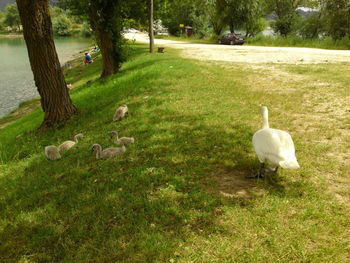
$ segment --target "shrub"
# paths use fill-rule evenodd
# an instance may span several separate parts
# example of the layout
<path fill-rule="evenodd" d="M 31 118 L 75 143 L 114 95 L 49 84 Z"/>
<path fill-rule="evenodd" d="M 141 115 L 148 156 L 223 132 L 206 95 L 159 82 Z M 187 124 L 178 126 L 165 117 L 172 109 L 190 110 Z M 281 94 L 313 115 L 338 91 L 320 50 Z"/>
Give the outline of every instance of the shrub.
<path fill-rule="evenodd" d="M 87 37 L 91 37 L 92 33 L 89 23 L 85 22 L 84 22 L 82 26 L 80 34 L 82 35 L 80 36 Z"/>
<path fill-rule="evenodd" d="M 67 36 L 71 35 L 71 23 L 69 19 L 64 13 L 61 14 L 53 18 L 52 21 L 54 34 L 60 36 Z"/>
<path fill-rule="evenodd" d="M 304 18 L 300 28 L 300 35 L 304 38 L 309 38 L 307 39 L 314 38 L 319 38 L 319 36 L 324 30 L 323 22 L 319 13 L 315 13 L 306 18 L 305 19 Z"/>

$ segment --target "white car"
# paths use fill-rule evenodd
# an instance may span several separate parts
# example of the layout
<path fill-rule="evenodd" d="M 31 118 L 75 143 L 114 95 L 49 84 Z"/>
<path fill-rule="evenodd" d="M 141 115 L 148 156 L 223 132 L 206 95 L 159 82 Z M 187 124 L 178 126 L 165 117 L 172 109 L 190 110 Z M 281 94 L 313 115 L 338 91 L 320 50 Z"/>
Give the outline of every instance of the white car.
<path fill-rule="evenodd" d="M 124 29 L 124 32 L 127 33 L 136 33 L 140 32 L 140 31 L 133 28 L 128 28 Z"/>

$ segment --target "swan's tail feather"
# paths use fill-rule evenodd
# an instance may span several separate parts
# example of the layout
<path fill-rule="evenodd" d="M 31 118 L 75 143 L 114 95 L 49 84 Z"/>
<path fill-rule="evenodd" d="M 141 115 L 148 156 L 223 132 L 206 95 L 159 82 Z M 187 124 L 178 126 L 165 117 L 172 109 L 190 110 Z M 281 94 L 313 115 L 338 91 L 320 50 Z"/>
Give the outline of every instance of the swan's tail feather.
<path fill-rule="evenodd" d="M 285 169 L 296 169 L 300 168 L 299 164 L 298 164 L 297 160 L 288 160 L 284 161 L 281 161 L 279 164 L 279 166 Z"/>

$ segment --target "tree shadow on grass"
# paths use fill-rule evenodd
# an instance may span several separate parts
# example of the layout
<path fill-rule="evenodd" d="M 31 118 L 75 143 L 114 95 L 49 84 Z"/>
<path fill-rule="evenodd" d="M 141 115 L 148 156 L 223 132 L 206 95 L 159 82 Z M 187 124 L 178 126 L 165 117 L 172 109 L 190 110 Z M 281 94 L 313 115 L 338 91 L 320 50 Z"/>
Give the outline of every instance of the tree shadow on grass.
<path fill-rule="evenodd" d="M 88 150 L 91 142 L 88 138 L 75 148 L 64 154 L 63 159 L 56 162 L 49 162 L 39 155 L 34 157 L 24 169 L 22 175 L 13 177 L 5 176 L 2 180 L 9 188 L 2 200 L 3 207 L 13 203 L 14 207 L 5 211 L 4 217 L 13 221 L 8 221 L 2 232 L 2 247 L 0 251 L 6 261 L 9 257 L 15 262 L 27 255 L 35 261 L 50 262 L 59 262 L 65 260 L 77 262 L 109 262 L 113 261 L 136 262 L 158 262 L 168 260 L 173 256 L 178 244 L 191 233 L 201 235 L 210 233 L 215 223 L 216 208 L 220 206 L 220 202 L 214 193 L 223 192 L 233 195 L 238 200 L 241 191 L 252 192 L 259 188 L 254 182 L 242 179 L 251 171 L 251 158 L 247 153 L 250 148 L 250 128 L 243 125 L 233 126 L 229 133 L 221 128 L 204 124 L 201 116 L 182 115 L 168 110 L 154 110 L 151 106 L 158 107 L 162 104 L 152 102 L 142 116 L 137 114 L 124 123 L 122 128 L 136 136 L 136 144 L 127 148 L 127 153 L 119 158 L 98 162 Z M 202 188 L 204 182 L 212 182 L 216 176 L 218 185 L 212 187 L 210 192 Z M 92 136 L 108 143 L 107 136 L 99 132 Z M 140 122 L 149 122 L 148 129 L 144 129 Z"/>
<path fill-rule="evenodd" d="M 63 154 L 63 158 L 56 162 L 47 162 L 41 152 L 33 154 L 31 158 L 23 161 L 14 174 L 5 173 L 0 179 L 3 195 L 0 200 L 3 222 L 0 238 L 0 262 L 15 262 L 29 260 L 40 262 L 164 262 L 172 258 L 180 243 L 192 235 L 209 235 L 215 227 L 216 209 L 222 205 L 221 200 L 222 195 L 237 202 L 243 198 L 257 199 L 261 190 L 270 191 L 275 187 L 243 178 L 258 166 L 250 144 L 252 133 L 251 128 L 243 123 L 212 125 L 206 118 L 213 118 L 205 112 L 198 115 L 169 109 L 163 96 L 154 94 L 157 90 L 152 84 L 159 76 L 154 72 L 145 72 L 140 83 L 136 82 L 130 91 L 125 84 L 132 80 L 121 73 L 115 85 L 112 79 L 103 81 L 103 91 L 99 91 L 100 85 L 89 85 L 89 93 L 77 102 L 86 107 L 86 111 L 95 114 L 83 114 L 72 119 L 64 131 L 56 131 L 51 134 L 55 139 L 81 131 L 87 135 L 75 148 Z M 93 143 L 101 143 L 103 147 L 112 146 L 112 141 L 108 136 L 108 131 L 117 129 L 125 136 L 134 136 L 136 141 L 122 156 L 108 160 L 96 160 L 89 150 Z M 130 98 L 131 117 L 117 123 L 110 123 L 116 104 L 123 102 L 125 95 L 133 96 L 145 92 L 152 94 L 150 100 Z M 38 140 L 43 144 L 53 140 L 50 136 L 43 138 L 37 133 L 32 135 L 31 140 Z M 166 86 L 162 92 L 168 92 Z"/>

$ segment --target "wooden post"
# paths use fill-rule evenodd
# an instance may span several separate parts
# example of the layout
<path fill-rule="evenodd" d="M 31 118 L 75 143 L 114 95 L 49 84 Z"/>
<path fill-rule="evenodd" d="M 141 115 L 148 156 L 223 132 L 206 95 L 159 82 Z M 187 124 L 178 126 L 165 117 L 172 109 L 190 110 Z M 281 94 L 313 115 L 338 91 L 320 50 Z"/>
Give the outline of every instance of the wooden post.
<path fill-rule="evenodd" d="M 149 0 L 148 4 L 148 8 L 149 24 L 149 37 L 150 41 L 149 45 L 150 53 L 153 53 L 154 51 L 154 40 L 153 19 L 153 0 Z"/>

